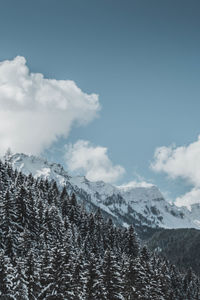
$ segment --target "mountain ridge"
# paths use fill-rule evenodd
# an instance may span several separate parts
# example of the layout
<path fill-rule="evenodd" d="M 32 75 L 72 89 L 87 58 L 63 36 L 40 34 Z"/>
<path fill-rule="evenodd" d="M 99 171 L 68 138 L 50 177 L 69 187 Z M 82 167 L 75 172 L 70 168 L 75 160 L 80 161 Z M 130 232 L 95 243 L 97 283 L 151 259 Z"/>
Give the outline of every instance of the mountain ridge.
<path fill-rule="evenodd" d="M 27 175 L 31 174 L 36 178 L 41 178 L 51 180 L 55 180 L 60 187 L 67 186 L 67 188 L 78 195 L 78 200 L 84 204 L 88 210 L 94 210 L 99 207 L 107 216 L 112 218 L 115 222 L 124 227 L 127 227 L 131 224 L 138 228 L 141 226 L 151 228 L 166 228 L 170 229 L 175 228 L 193 228 L 200 229 L 200 219 L 195 209 L 200 209 L 200 205 L 196 205 L 193 210 L 189 211 L 186 207 L 178 207 L 166 201 L 159 189 L 154 185 L 150 185 L 146 187 L 138 187 L 116 186 L 100 181 L 95 182 L 89 181 L 85 176 L 72 176 L 59 164 L 49 162 L 45 159 L 31 155 L 27 155 L 22 153 L 15 153 L 17 154 L 10 155 L 6 158 L 13 168 Z"/>

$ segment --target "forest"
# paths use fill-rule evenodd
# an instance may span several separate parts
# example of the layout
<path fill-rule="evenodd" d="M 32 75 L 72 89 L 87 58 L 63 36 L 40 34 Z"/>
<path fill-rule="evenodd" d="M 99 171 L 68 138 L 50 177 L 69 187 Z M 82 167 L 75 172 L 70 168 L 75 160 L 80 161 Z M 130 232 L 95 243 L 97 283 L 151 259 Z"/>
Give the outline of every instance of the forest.
<path fill-rule="evenodd" d="M 0 161 L 0 299 L 33 300 L 47 299 L 56 300 L 146 300 L 200 300 L 199 279 L 189 267 L 185 274 L 167 260 L 148 250 L 146 246 L 141 245 L 133 226 L 126 228 L 121 228 L 114 225 L 111 219 L 104 219 L 99 209 L 91 213 L 86 212 L 85 208 L 77 202 L 75 193 L 70 194 L 65 187 L 60 191 L 55 182 L 41 179 L 34 179 L 32 175 L 26 176 L 19 172 L 12 169 L 9 163 Z"/>

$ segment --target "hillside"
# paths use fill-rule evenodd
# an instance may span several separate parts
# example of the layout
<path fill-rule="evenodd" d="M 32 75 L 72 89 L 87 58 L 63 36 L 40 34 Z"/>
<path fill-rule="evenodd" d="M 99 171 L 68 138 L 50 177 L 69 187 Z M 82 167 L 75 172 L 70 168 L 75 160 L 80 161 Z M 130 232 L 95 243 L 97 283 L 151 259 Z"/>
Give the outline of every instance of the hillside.
<path fill-rule="evenodd" d="M 164 257 L 167 257 L 169 260 L 180 268 L 185 270 L 191 267 L 199 276 L 200 274 L 200 252 L 197 250 L 200 249 L 200 231 L 195 229 L 173 229 L 169 230 L 165 229 L 166 230 L 161 230 L 154 234 L 150 240 L 148 241 L 148 245 L 151 250 Z"/>
<path fill-rule="evenodd" d="M 142 299 L 163 300 L 178 299 L 176 300 L 200 299 L 199 286 L 199 279 L 190 271 L 185 274 L 180 274 L 177 269 L 166 261 L 155 256 L 151 256 L 146 248 L 140 249 L 133 227 L 121 229 L 114 226 L 111 220 L 104 221 L 99 210 L 95 214 L 87 213 L 84 208 L 77 204 L 76 195 L 65 188 L 59 191 L 56 182 L 39 179 L 34 179 L 32 175 L 27 176 L 13 170 L 9 164 L 0 162 L 0 294 L 1 299 L 32 300 L 32 299 L 71 300 L 117 300 Z"/>

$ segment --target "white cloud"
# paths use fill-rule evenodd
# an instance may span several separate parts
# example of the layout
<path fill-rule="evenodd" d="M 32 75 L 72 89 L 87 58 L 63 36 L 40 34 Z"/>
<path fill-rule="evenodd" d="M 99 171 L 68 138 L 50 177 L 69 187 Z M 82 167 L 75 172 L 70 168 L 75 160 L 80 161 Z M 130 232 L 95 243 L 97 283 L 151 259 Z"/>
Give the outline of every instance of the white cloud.
<path fill-rule="evenodd" d="M 124 184 L 117 187 L 121 189 L 127 189 L 138 188 L 142 187 L 140 188 L 149 188 L 155 185 L 152 184 L 144 181 L 131 181 L 126 184 Z"/>
<path fill-rule="evenodd" d="M 200 202 L 200 189 L 199 191 L 200 185 L 200 135 L 196 141 L 186 146 L 176 147 L 177 146 L 163 147 L 157 148 L 154 155 L 154 161 L 151 165 L 152 169 L 157 172 L 164 172 L 174 179 L 177 178 L 182 178 L 194 186 L 194 189 L 182 196 L 176 199 L 176 204 L 180 206 L 183 205 L 189 207 L 189 205 Z"/>
<path fill-rule="evenodd" d="M 177 147 L 173 146 L 169 147 L 161 147 L 156 149 L 154 157 L 155 161 L 151 165 L 154 171 L 167 173 L 171 178 L 176 178 L 181 177 L 188 180 L 188 181 L 196 186 L 200 186 L 200 137 L 198 137 L 198 140 L 192 143 L 187 146 Z"/>
<path fill-rule="evenodd" d="M 19 56 L 14 59 L 9 61 L 4 61 L 0 63 L 0 152 L 2 155 L 9 146 L 15 152 L 25 152 L 34 154 L 38 154 L 53 143 L 58 137 L 63 136 L 67 137 L 71 128 L 74 124 L 83 125 L 93 120 L 96 116 L 100 108 L 98 100 L 98 95 L 94 94 L 89 95 L 81 91 L 73 81 L 67 80 L 46 79 L 41 73 L 30 73 L 24 57 Z"/>
<path fill-rule="evenodd" d="M 176 198 L 175 204 L 178 206 L 186 206 L 189 210 L 191 209 L 191 205 L 196 203 L 200 203 L 200 189 L 196 188 L 193 188 L 193 189 L 182 196 Z"/>
<path fill-rule="evenodd" d="M 107 154 L 107 148 L 99 146 L 95 146 L 91 145 L 89 141 L 78 140 L 75 144 L 71 144 L 66 146 L 66 162 L 67 166 L 70 171 L 75 171 L 82 172 L 89 180 L 93 181 L 97 181 L 102 180 L 109 183 L 117 181 L 125 172 L 124 168 L 119 165 L 113 165 Z"/>

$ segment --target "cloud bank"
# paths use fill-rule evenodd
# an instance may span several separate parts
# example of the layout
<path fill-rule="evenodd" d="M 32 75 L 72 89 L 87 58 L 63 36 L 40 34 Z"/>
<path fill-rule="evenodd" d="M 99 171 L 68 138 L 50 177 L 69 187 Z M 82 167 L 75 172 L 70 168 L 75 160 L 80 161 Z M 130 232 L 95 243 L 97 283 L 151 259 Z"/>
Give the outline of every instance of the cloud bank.
<path fill-rule="evenodd" d="M 71 144 L 66 146 L 66 155 L 65 155 L 67 167 L 69 171 L 83 172 L 83 173 L 89 180 L 93 181 L 97 181 L 102 180 L 106 182 L 111 183 L 117 181 L 125 172 L 124 168 L 119 165 L 113 165 L 107 154 L 107 148 L 99 146 L 94 146 L 88 141 L 79 140 L 75 144 Z"/>
<path fill-rule="evenodd" d="M 15 152 L 24 152 L 34 154 L 38 154 L 48 147 L 61 136 L 67 137 L 73 125 L 76 124 L 80 126 L 88 123 L 96 117 L 100 107 L 98 99 L 98 95 L 94 94 L 89 95 L 83 92 L 77 86 L 74 81 L 68 80 L 45 79 L 41 73 L 30 73 L 24 57 L 19 56 L 11 60 L 0 62 L 0 154 L 5 153 L 6 149 L 10 147 Z"/>
<path fill-rule="evenodd" d="M 164 147 L 160 147 L 156 149 L 154 156 L 154 161 L 151 165 L 152 169 L 157 172 L 163 172 L 167 174 L 174 179 L 179 177 L 185 179 L 189 183 L 193 185 L 194 187 L 190 192 L 176 199 L 176 203 L 179 207 L 183 205 L 189 208 L 192 204 L 196 203 L 200 203 L 200 135 L 196 141 L 186 146 L 176 147 L 177 146 Z"/>

